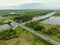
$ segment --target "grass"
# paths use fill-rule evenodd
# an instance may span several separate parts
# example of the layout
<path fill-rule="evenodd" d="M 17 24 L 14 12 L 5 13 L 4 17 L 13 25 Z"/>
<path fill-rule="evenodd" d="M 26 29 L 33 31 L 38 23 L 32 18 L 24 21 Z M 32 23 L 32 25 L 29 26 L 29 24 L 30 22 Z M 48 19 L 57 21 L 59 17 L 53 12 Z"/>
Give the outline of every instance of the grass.
<path fill-rule="evenodd" d="M 5 18 L 1 18 L 0 16 L 0 25 L 3 25 L 5 23 L 3 22 L 7 20 Z"/>
<path fill-rule="evenodd" d="M 52 35 L 54 36 L 46 34 L 41 32 L 37 32 L 48 37 L 58 42 L 60 42 L 60 38 L 57 37 L 57 35 Z"/>
<path fill-rule="evenodd" d="M 0 41 L 0 45 L 9 45 L 4 41 Z"/>
<path fill-rule="evenodd" d="M 60 16 L 60 11 L 58 11 L 52 16 Z"/>
<path fill-rule="evenodd" d="M 19 45 L 20 43 L 20 41 L 16 41 L 13 45 Z"/>
<path fill-rule="evenodd" d="M 52 35 L 46 34 L 42 32 L 40 33 L 42 33 L 46 36 L 47 36 L 52 39 L 56 41 L 60 42 L 60 38 L 56 37 L 59 36 L 60 36 L 60 33 L 57 33 L 57 35 L 53 35 L 52 33 Z M 53 28 L 51 27 L 56 27 L 60 25 L 55 25 L 43 24 L 45 27 L 45 31 L 49 31 L 47 30 Z M 60 29 L 60 28 L 59 27 L 59 29 Z M 57 28 L 57 30 L 58 30 L 58 29 Z"/>

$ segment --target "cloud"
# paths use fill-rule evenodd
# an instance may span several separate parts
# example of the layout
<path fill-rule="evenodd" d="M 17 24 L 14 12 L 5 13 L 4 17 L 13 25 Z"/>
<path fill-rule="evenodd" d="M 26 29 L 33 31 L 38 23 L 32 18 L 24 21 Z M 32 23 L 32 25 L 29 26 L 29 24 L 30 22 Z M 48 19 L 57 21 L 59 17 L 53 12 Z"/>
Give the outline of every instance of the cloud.
<path fill-rule="evenodd" d="M 24 4 L 33 3 L 39 3 L 43 5 L 42 8 L 51 9 L 60 9 L 60 0 L 0 0 L 0 8 L 3 8 L 13 6 L 20 6 Z"/>
<path fill-rule="evenodd" d="M 0 7 L 12 6 L 21 5 L 22 4 L 29 3 L 33 3 L 40 2 L 41 3 L 43 1 L 39 1 L 35 0 L 37 1 L 31 0 L 0 0 Z"/>

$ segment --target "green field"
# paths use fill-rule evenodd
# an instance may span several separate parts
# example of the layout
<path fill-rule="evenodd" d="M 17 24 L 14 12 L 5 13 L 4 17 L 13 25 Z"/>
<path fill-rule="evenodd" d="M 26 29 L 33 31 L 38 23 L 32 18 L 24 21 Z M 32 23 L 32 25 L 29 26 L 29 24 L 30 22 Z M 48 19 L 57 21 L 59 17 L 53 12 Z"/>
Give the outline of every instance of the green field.
<path fill-rule="evenodd" d="M 5 24 L 5 20 L 6 22 L 7 18 L 2 18 L 1 16 L 0 21 L 0 25 L 1 25 Z"/>
<path fill-rule="evenodd" d="M 60 11 L 56 11 L 56 13 L 52 16 L 60 16 Z"/>

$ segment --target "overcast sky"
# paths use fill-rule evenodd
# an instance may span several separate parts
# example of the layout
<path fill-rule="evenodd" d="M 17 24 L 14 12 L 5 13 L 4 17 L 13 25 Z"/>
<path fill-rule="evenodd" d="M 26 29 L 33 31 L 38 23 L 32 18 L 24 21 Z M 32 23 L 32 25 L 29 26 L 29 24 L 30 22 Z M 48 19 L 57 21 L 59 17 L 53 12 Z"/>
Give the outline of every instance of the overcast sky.
<path fill-rule="evenodd" d="M 60 0 L 0 0 L 0 7 L 5 7 L 14 6 L 18 6 L 19 4 L 19 6 L 23 4 L 34 3 L 38 3 L 42 4 L 47 7 L 51 9 L 60 9 Z"/>

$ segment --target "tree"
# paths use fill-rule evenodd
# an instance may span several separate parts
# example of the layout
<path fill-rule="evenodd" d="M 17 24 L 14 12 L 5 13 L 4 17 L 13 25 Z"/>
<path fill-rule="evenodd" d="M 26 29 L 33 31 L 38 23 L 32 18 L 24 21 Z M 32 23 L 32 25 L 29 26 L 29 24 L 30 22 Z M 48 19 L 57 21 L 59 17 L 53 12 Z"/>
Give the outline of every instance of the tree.
<path fill-rule="evenodd" d="M 48 30 L 47 34 L 51 35 L 55 35 L 59 32 L 58 31 L 56 27 L 52 27 L 52 28 Z"/>
<path fill-rule="evenodd" d="M 35 28 L 36 31 L 43 31 L 41 30 L 45 28 L 44 27 L 40 25 L 36 25 Z"/>
<path fill-rule="evenodd" d="M 0 40 L 7 40 L 12 38 L 17 37 L 16 32 L 15 30 L 11 29 L 7 30 L 4 30 L 0 31 Z"/>

